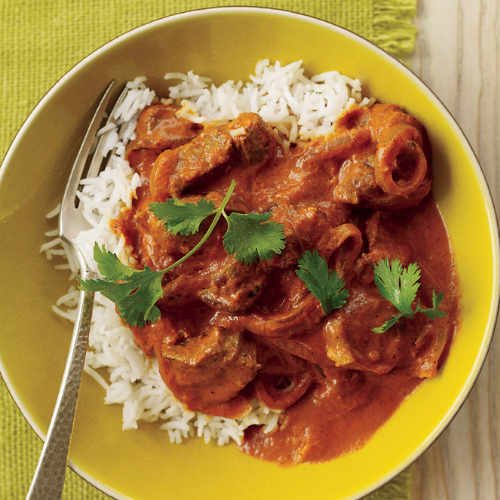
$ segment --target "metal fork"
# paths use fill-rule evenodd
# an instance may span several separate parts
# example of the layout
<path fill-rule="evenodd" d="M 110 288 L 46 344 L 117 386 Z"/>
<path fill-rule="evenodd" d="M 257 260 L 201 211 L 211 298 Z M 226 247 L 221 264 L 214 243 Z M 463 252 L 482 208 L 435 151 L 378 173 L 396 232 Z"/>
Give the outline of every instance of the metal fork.
<path fill-rule="evenodd" d="M 69 451 L 81 379 L 83 370 L 94 301 L 94 293 L 80 291 L 77 313 L 70 349 L 58 397 L 47 435 L 31 485 L 27 495 L 27 500 L 56 500 L 62 497 Z M 72 169 L 63 198 L 59 220 L 59 235 L 68 250 L 73 251 L 79 261 L 82 279 L 95 279 L 95 274 L 91 269 L 76 243 L 76 238 L 80 232 L 90 227 L 84 217 L 76 195 L 94 140 L 99 129 L 115 83 L 111 82 L 100 102 L 85 136 Z M 97 176 L 103 163 L 102 150 L 106 133 L 100 139 L 89 168 L 87 177 Z M 115 111 L 125 98 L 128 89 L 124 89 L 108 119 L 108 123 L 115 123 Z"/>

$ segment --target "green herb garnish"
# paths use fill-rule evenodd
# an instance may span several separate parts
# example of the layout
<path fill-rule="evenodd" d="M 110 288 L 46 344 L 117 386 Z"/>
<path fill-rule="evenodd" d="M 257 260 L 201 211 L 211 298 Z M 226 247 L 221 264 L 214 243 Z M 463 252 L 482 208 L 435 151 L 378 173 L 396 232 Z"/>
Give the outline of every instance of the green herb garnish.
<path fill-rule="evenodd" d="M 233 180 L 220 206 L 216 209 L 214 203 L 203 198 L 196 203 L 185 203 L 177 199 L 170 199 L 163 203 L 153 203 L 149 205 L 149 210 L 165 223 L 165 228 L 174 234 L 188 235 L 197 233 L 203 220 L 213 215 L 212 223 L 202 238 L 187 254 L 164 270 L 154 271 L 147 266 L 142 270 L 127 267 L 120 262 L 116 255 L 103 249 L 96 243 L 94 247 L 94 258 L 104 279 L 92 280 L 79 280 L 80 289 L 90 292 L 100 292 L 116 304 L 120 317 L 132 326 L 142 327 L 149 321 L 153 323 L 159 319 L 161 312 L 155 304 L 163 295 L 161 282 L 164 275 L 193 255 L 206 241 L 222 215 L 227 220 L 228 228 L 223 239 L 226 251 L 240 262 L 252 263 L 259 259 L 271 259 L 275 252 L 279 254 L 285 245 L 284 238 L 283 225 L 268 220 L 272 214 L 243 214 L 231 213 L 228 217 L 224 210 L 237 184 Z"/>
<path fill-rule="evenodd" d="M 325 314 L 330 314 L 332 310 L 342 307 L 349 296 L 349 292 L 345 287 L 345 283 L 335 270 L 329 272 L 328 265 L 325 258 L 320 256 L 316 249 L 314 252 L 306 251 L 298 261 L 299 269 L 295 272 L 305 284 L 308 289 L 319 301 Z"/>
<path fill-rule="evenodd" d="M 165 221 L 165 228 L 174 234 L 188 235 L 197 233 L 202 222 L 208 217 L 216 213 L 215 204 L 211 201 L 202 198 L 197 203 L 183 202 L 173 197 L 162 203 L 154 202 L 149 205 L 149 210 L 153 213 L 160 219 Z"/>
<path fill-rule="evenodd" d="M 223 239 L 226 251 L 233 256 L 240 262 L 244 262 L 248 264 L 254 263 L 257 259 L 268 260 L 272 258 L 275 253 L 280 254 L 282 249 L 285 247 L 283 225 L 274 221 L 268 221 L 273 213 L 259 214 L 255 213 L 245 214 L 241 214 L 233 212 L 227 217 L 228 227 Z"/>
<path fill-rule="evenodd" d="M 79 288 L 88 292 L 99 292 L 108 299 L 115 303 L 120 317 L 132 326 L 142 327 L 149 321 L 153 323 L 159 319 L 161 314 L 159 309 L 155 304 L 158 299 L 162 297 L 163 293 L 161 282 L 166 271 L 153 271 L 146 265 L 143 271 L 129 267 L 121 263 L 116 255 L 102 248 L 96 243 L 94 247 L 94 258 L 104 279 L 90 280 L 78 280 L 80 284 Z"/>
<path fill-rule="evenodd" d="M 437 295 L 433 290 L 432 299 L 432 308 L 422 308 L 419 300 L 415 310 L 412 309 L 412 304 L 415 299 L 419 287 L 420 271 L 419 266 L 415 263 L 409 265 L 408 268 L 403 268 L 401 262 L 397 259 L 393 260 L 390 264 L 387 258 L 374 265 L 375 276 L 374 280 L 382 296 L 393 304 L 401 313 L 394 316 L 380 327 L 374 328 L 373 331 L 377 333 L 382 333 L 386 331 L 396 323 L 401 318 L 405 318 L 412 319 L 416 313 L 424 313 L 428 318 L 433 319 L 444 317 L 448 313 L 437 309 L 445 295 L 441 292 Z"/>

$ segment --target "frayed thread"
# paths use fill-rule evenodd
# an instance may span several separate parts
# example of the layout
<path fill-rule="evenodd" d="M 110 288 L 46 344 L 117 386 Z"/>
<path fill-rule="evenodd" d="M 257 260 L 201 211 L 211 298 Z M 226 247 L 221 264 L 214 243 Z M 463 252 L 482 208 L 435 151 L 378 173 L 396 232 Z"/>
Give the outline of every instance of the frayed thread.
<path fill-rule="evenodd" d="M 410 55 L 414 48 L 415 44 L 417 30 L 413 22 L 416 14 L 417 0 L 375 0 L 373 8 L 373 26 L 374 32 L 373 41 L 382 48 L 391 54 L 401 59 Z"/>

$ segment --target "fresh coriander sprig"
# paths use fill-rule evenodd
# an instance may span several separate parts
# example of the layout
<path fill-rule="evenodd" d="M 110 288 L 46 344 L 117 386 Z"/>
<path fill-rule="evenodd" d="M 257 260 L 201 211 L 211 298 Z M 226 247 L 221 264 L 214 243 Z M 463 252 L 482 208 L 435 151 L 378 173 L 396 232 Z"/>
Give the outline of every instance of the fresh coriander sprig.
<path fill-rule="evenodd" d="M 202 222 L 211 215 L 217 213 L 213 201 L 202 198 L 197 203 L 183 202 L 175 198 L 171 198 L 164 202 L 154 202 L 149 205 L 149 210 L 159 218 L 165 222 L 166 229 L 174 234 L 188 235 L 197 233 Z M 234 186 L 230 186 L 229 195 L 233 192 Z M 225 206 L 224 201 L 219 208 Z M 221 209 L 218 213 L 223 213 Z"/>
<path fill-rule="evenodd" d="M 280 254 L 285 245 L 285 236 L 283 230 L 283 224 L 268 220 L 273 213 L 257 214 L 259 213 L 241 214 L 233 212 L 228 216 L 223 212 L 228 224 L 228 228 L 223 238 L 224 245 L 228 254 L 233 255 L 240 262 L 250 264 L 254 263 L 257 259 L 268 260 L 272 258 L 275 253 Z"/>
<path fill-rule="evenodd" d="M 212 201 L 202 199 L 195 203 L 185 203 L 177 199 L 170 199 L 163 203 L 151 203 L 148 209 L 165 222 L 165 228 L 174 234 L 189 235 L 198 232 L 201 224 L 207 217 L 215 215 L 207 231 L 200 240 L 187 254 L 164 270 L 154 271 L 147 266 L 142 271 L 123 265 L 113 253 L 100 249 L 97 243 L 94 248 L 94 258 L 104 279 L 92 280 L 79 280 L 80 289 L 91 292 L 100 292 L 115 303 L 121 318 L 132 326 L 144 326 L 148 321 L 155 322 L 159 319 L 161 312 L 155 304 L 163 295 L 161 284 L 163 276 L 193 255 L 206 242 L 223 214 L 229 225 L 223 240 L 227 252 L 235 257 L 238 261 L 250 264 L 259 259 L 271 259 L 274 253 L 278 253 L 285 247 L 283 225 L 268 220 L 272 214 L 243 214 L 231 213 L 228 217 L 224 211 L 237 183 L 233 180 L 220 206 L 217 209 Z"/>
<path fill-rule="evenodd" d="M 80 289 L 90 292 L 99 292 L 116 304 L 120 317 L 126 321 L 129 325 L 143 327 L 148 321 L 154 323 L 159 319 L 161 314 L 159 309 L 154 303 L 164 295 L 161 284 L 163 276 L 194 254 L 205 242 L 215 227 L 235 187 L 235 182 L 232 182 L 219 208 L 213 209 L 213 202 L 202 201 L 198 210 L 195 204 L 185 203 L 170 199 L 166 204 L 157 203 L 153 213 L 158 212 L 172 227 L 171 231 L 175 234 L 192 234 L 197 232 L 202 221 L 215 212 L 215 216 L 209 228 L 201 240 L 188 253 L 162 271 L 153 271 L 147 265 L 142 271 L 123 265 L 115 254 L 100 249 L 97 242 L 94 247 L 94 258 L 104 279 L 92 280 L 79 280 Z M 185 218 L 185 223 L 178 215 L 179 211 Z M 210 213 L 206 214 L 208 210 L 206 205 L 210 206 Z M 200 213 L 205 214 L 200 221 Z"/>
<path fill-rule="evenodd" d="M 401 262 L 397 259 L 393 260 L 390 264 L 387 258 L 374 265 L 374 269 L 375 275 L 374 280 L 382 296 L 393 304 L 401 313 L 394 316 L 380 327 L 372 328 L 375 333 L 383 333 L 393 326 L 400 318 L 405 318 L 412 319 L 416 313 L 424 313 L 428 318 L 433 319 L 444 317 L 448 313 L 437 309 L 445 295 L 441 292 L 437 295 L 433 290 L 432 299 L 432 308 L 422 308 L 419 300 L 414 311 L 411 305 L 415 299 L 419 287 L 420 271 L 419 266 L 415 263 L 409 265 L 408 268 L 403 268 Z"/>
<path fill-rule="evenodd" d="M 159 319 L 161 313 L 155 303 L 163 294 L 161 282 L 166 271 L 153 271 L 146 265 L 143 271 L 129 267 L 121 263 L 116 255 L 111 252 L 105 250 L 104 245 L 100 248 L 96 241 L 94 248 L 94 259 L 103 278 L 95 280 L 85 280 L 79 279 L 79 288 L 88 292 L 101 292 L 103 296 L 115 303 L 120 317 L 132 326 L 142 327 L 149 321 L 153 323 Z"/>
<path fill-rule="evenodd" d="M 233 212 L 228 216 L 224 210 L 236 184 L 234 179 L 221 205 L 216 210 L 214 203 L 205 199 L 201 199 L 196 203 L 185 203 L 177 199 L 170 199 L 163 203 L 153 203 L 148 207 L 157 217 L 165 222 L 165 228 L 174 234 L 188 235 L 198 232 L 201 223 L 208 217 L 215 214 L 215 218 L 199 246 L 207 239 L 222 214 L 229 225 L 223 238 L 224 246 L 228 254 L 232 255 L 241 263 L 252 264 L 259 259 L 271 259 L 275 253 L 280 254 L 285 245 L 284 238 L 283 225 L 274 221 L 268 221 L 273 213 L 260 214 L 256 213 L 242 214 Z"/>
<path fill-rule="evenodd" d="M 345 282 L 334 269 L 330 274 L 326 259 L 320 256 L 316 249 L 314 252 L 306 251 L 298 261 L 299 269 L 295 272 L 305 284 L 308 289 L 319 301 L 325 314 L 330 314 L 332 310 L 342 307 L 349 296 L 349 292 L 345 287 Z"/>

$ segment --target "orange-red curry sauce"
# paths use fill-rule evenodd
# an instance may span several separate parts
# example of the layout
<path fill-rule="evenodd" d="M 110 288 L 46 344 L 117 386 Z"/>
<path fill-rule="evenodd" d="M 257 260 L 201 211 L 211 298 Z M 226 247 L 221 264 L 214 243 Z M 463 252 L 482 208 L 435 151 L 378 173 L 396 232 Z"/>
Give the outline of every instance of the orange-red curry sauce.
<path fill-rule="evenodd" d="M 363 445 L 423 379 L 435 376 L 457 325 L 457 281 L 447 232 L 430 191 L 432 177 L 430 145 L 423 125 L 396 106 L 376 104 L 370 108 L 354 108 L 342 117 L 334 134 L 285 151 L 277 142 L 273 131 L 256 114 L 244 114 L 229 124 L 207 129 L 176 116 L 177 106 L 157 104 L 145 109 L 138 123 L 136 139 L 128 146 L 127 159 L 140 175 L 143 183 L 133 208 L 114 223 L 114 231 L 125 235 L 140 266 L 164 269 L 184 255 L 199 241 L 211 220 L 203 222 L 200 233 L 190 236 L 172 236 L 148 209 L 150 201 L 162 202 L 171 197 L 193 202 L 205 197 L 219 204 L 233 179 L 238 183 L 226 211 L 272 213 L 271 219 L 283 224 L 287 243 L 282 253 L 250 265 L 240 263 L 224 251 L 222 239 L 227 226 L 223 218 L 200 251 L 164 276 L 162 300 L 157 301 L 163 315 L 157 323 L 133 329 L 136 342 L 148 355 L 158 357 L 163 380 L 189 410 L 236 418 L 249 412 L 255 396 L 270 408 L 281 410 L 278 429 L 266 435 L 258 426 L 247 430 L 241 450 L 256 457 L 285 464 L 326 461 Z M 374 282 L 373 265 L 384 259 L 399 259 L 404 267 L 416 261 L 422 270 L 418 297 L 423 307 L 430 307 L 433 290 L 446 294 L 441 306 L 449 315 L 434 321 L 419 313 L 412 320 L 401 319 L 383 335 L 372 332 L 398 311 L 382 297 Z M 347 304 L 327 315 L 296 274 L 298 258 L 306 251 L 318 251 L 343 278 L 350 294 Z"/>

